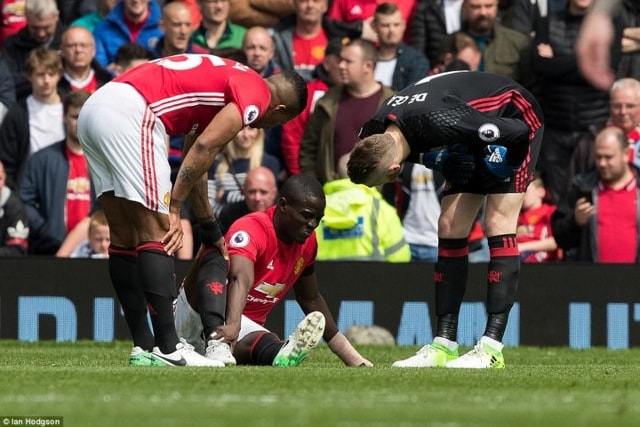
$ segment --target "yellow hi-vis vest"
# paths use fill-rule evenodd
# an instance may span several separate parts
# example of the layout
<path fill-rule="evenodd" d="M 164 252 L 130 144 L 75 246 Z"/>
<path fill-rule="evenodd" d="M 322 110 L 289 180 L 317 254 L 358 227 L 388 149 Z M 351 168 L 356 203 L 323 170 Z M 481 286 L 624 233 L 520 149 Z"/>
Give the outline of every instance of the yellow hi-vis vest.
<path fill-rule="evenodd" d="M 353 183 L 347 178 L 328 182 L 323 186 L 327 202 L 324 216 L 316 231 L 318 243 L 318 260 L 351 260 L 409 262 L 411 257 L 409 245 L 405 242 L 401 221 L 394 208 L 385 201 L 376 189 Z"/>

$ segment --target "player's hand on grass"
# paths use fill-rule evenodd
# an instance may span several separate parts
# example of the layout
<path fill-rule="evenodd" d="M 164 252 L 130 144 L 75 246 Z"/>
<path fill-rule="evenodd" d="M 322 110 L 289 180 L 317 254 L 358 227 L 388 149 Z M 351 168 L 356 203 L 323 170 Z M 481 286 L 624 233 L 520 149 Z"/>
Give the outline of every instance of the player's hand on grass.
<path fill-rule="evenodd" d="M 374 366 L 373 363 L 368 360 L 363 358 L 363 361 L 357 366 L 362 367 L 372 367 Z"/>

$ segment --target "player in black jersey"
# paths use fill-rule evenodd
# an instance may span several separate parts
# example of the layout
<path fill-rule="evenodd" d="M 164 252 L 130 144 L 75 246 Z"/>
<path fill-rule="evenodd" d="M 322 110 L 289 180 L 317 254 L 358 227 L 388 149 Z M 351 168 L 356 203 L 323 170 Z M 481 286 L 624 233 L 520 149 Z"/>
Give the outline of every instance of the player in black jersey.
<path fill-rule="evenodd" d="M 527 186 L 532 179 L 541 144 L 543 129 L 541 109 L 534 97 L 524 88 L 508 78 L 492 74 L 462 71 L 439 74 L 422 80 L 397 93 L 386 101 L 371 120 L 365 124 L 348 163 L 348 173 L 352 181 L 372 186 L 393 181 L 399 173 L 403 161 L 421 163 L 442 173 L 447 180 L 438 227 L 439 242 L 438 259 L 435 270 L 437 329 L 435 339 L 408 359 L 395 362 L 393 367 L 503 368 L 502 340 L 517 288 L 520 268 L 519 254 L 516 242 L 516 224 Z M 488 287 L 486 305 L 488 316 L 485 332 L 473 350 L 458 358 L 457 338 L 458 316 L 466 285 L 468 268 L 468 237 L 478 210 L 486 201 L 485 224 L 490 250 L 487 281 Z"/>

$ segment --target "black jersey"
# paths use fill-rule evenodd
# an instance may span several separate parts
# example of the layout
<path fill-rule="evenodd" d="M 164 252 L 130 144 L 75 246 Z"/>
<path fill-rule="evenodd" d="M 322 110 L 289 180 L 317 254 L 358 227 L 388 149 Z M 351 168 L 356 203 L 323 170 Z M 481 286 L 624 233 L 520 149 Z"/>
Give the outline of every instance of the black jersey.
<path fill-rule="evenodd" d="M 502 145 L 508 148 L 523 144 L 529 145 L 536 133 L 542 126 L 542 114 L 540 106 L 532 94 L 511 79 L 493 74 L 481 72 L 455 71 L 427 77 L 409 86 L 386 100 L 371 120 L 364 125 L 360 132 L 360 138 L 383 132 L 389 123 L 394 123 L 399 127 L 412 150 L 406 161 L 417 162 L 419 153 L 460 143 L 467 145 L 471 150 L 478 153 L 488 144 Z"/>

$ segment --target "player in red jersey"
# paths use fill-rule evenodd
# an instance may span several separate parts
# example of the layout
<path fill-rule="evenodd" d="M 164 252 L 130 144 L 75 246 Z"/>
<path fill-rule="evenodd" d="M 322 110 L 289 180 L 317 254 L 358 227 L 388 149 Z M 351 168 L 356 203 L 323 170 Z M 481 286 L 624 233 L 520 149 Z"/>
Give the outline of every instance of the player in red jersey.
<path fill-rule="evenodd" d="M 323 337 L 331 349 L 348 366 L 373 366 L 370 362 L 362 357 L 339 331 L 326 303 L 319 290 L 314 269 L 317 250 L 315 231 L 324 213 L 326 201 L 321 184 L 309 174 L 300 174 L 289 177 L 282 186 L 278 203 L 266 211 L 252 213 L 238 219 L 227 232 L 226 239 L 231 261 L 228 298 L 221 294 L 220 299 L 227 302 L 226 325 L 217 328 L 213 337 L 205 333 L 207 343 L 206 356 L 215 360 L 236 361 L 220 356 L 228 352 L 229 343 L 237 343 L 232 353 L 239 364 L 286 366 L 296 366 L 319 341 Z M 201 334 L 207 317 L 206 308 L 202 306 L 188 275 L 176 305 L 176 327 L 193 345 L 203 344 Z M 264 326 L 268 314 L 291 288 L 295 291 L 296 299 L 306 316 L 285 344 Z M 221 266 L 212 270 L 210 264 L 201 264 L 200 268 L 208 268 L 209 285 L 219 287 L 226 279 L 226 270 Z"/>
<path fill-rule="evenodd" d="M 244 65 L 214 56 L 185 54 L 162 58 L 139 66 L 109 82 L 93 94 L 81 111 L 78 121 L 78 131 L 102 207 L 109 222 L 111 237 L 109 264 L 111 278 L 133 337 L 134 345 L 130 359 L 132 365 L 149 364 L 222 366 L 200 356 L 178 339 L 173 322 L 172 303 L 176 296 L 173 256 L 182 245 L 180 214 L 181 205 L 188 197 L 201 228 L 201 240 L 205 246 L 218 248 L 215 257 L 228 258 L 224 240 L 207 199 L 206 172 L 219 152 L 244 126 L 267 127 L 283 123 L 299 114 L 306 104 L 306 88 L 302 79 L 296 73 L 281 73 L 265 79 Z M 173 190 L 171 186 L 166 137 L 185 134 L 184 157 Z M 147 308 L 151 316 L 153 334 L 149 329 L 146 318 Z"/>
<path fill-rule="evenodd" d="M 401 91 L 389 99 L 362 129 L 360 139 L 351 155 L 348 165 L 348 174 L 354 182 L 372 186 L 396 179 L 403 161 L 421 163 L 442 173 L 447 180 L 438 227 L 438 258 L 435 268 L 437 331 L 433 343 L 425 345 L 414 357 L 393 363 L 398 367 L 503 368 L 502 339 L 506 328 L 509 312 L 514 302 L 520 268 L 520 262 L 516 238 L 516 226 L 525 191 L 532 178 L 540 147 L 543 129 L 541 109 L 534 97 L 521 86 L 508 78 L 487 73 L 451 72 L 428 77 Z M 480 206 L 486 202 L 485 222 L 490 251 L 487 300 L 488 318 L 484 334 L 472 351 L 459 358 L 457 340 L 458 316 L 467 281 L 468 261 L 468 236 Z"/>

